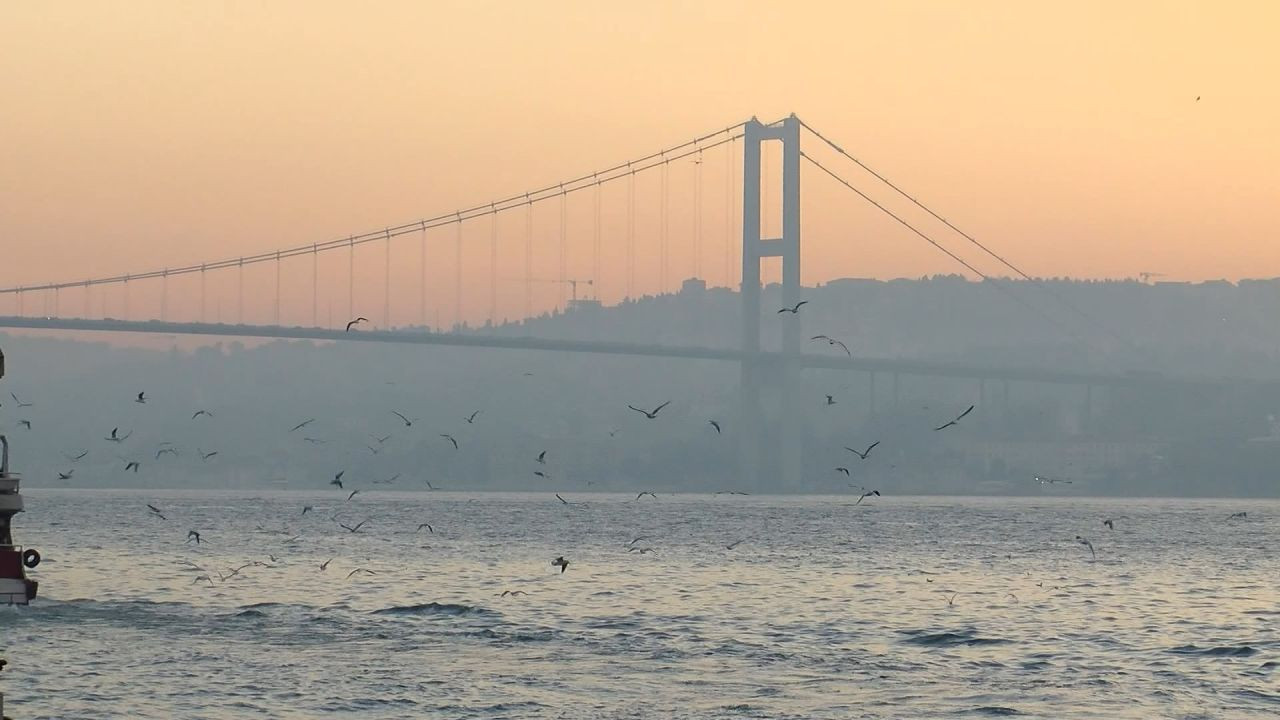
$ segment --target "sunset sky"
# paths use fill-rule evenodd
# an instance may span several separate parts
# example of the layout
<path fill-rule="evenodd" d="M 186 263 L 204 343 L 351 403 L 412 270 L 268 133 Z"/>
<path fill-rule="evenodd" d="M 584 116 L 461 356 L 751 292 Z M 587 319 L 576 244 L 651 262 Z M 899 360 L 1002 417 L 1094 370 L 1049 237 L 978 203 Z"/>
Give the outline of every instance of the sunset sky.
<path fill-rule="evenodd" d="M 142 271 L 323 241 L 505 197 L 643 155 L 752 116 L 772 120 L 793 112 L 1033 275 L 1117 278 L 1155 271 L 1177 280 L 1280 276 L 1280 3 L 1084 2 L 391 2 L 6 3 L 0 11 L 0 287 Z M 811 168 L 804 169 L 804 282 L 849 276 L 889 278 L 959 270 L 949 260 Z M 738 277 L 726 206 L 728 147 L 670 167 L 671 288 L 694 271 L 690 239 L 701 223 L 701 273 L 716 286 Z M 626 190 L 601 190 L 601 298 L 612 303 L 624 293 Z M 498 316 L 517 317 L 523 308 L 524 218 L 520 211 L 499 221 Z M 637 292 L 657 290 L 659 175 L 637 179 Z M 464 318 L 487 317 L 491 226 L 483 220 L 464 226 Z M 419 320 L 420 238 L 409 235 L 392 246 L 394 322 Z M 428 233 L 429 316 L 452 320 L 453 229 Z M 567 201 L 567 276 L 590 277 L 594 198 L 589 191 Z M 559 209 L 550 202 L 534 214 L 535 275 L 558 278 Z M 310 321 L 312 267 L 303 259 L 285 267 L 285 320 Z M 383 249 L 376 245 L 357 254 L 357 309 L 382 306 Z M 321 307 L 349 311 L 345 252 L 320 261 Z M 263 269 L 246 276 L 246 320 L 264 319 L 275 274 Z M 806 136 L 804 148 L 872 194 L 890 199 L 865 176 Z M 210 279 L 210 302 L 230 318 L 234 279 Z M 989 272 L 1001 271 L 933 224 L 927 230 Z M 170 307 L 191 310 L 194 284 L 174 288 Z M 555 283 L 540 283 L 535 310 L 559 301 Z M 139 287 L 132 302 L 158 310 L 156 298 Z M 89 298 L 96 305 L 123 301 L 106 293 Z M 0 314 L 13 311 L 13 299 L 0 296 Z"/>

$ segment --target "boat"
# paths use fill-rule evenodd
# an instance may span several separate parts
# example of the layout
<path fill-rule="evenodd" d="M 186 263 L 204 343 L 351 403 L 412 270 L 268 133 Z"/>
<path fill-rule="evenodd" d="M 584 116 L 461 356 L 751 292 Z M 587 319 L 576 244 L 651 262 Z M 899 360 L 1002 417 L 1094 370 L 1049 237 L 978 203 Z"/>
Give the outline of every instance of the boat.
<path fill-rule="evenodd" d="M 14 544 L 12 533 L 12 520 L 14 515 L 23 511 L 24 505 L 20 490 L 19 476 L 10 472 L 8 439 L 0 433 L 0 605 L 27 605 L 37 594 L 38 582 L 27 577 L 26 570 L 35 568 L 40 562 L 40 553 L 36 550 Z M 0 352 L 0 379 L 4 373 L 4 355 Z"/>

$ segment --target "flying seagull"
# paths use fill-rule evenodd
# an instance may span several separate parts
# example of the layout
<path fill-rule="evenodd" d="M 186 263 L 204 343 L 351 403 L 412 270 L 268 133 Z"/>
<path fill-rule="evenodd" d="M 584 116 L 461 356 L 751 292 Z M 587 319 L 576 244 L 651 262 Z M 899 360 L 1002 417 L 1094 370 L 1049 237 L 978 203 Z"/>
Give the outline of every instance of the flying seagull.
<path fill-rule="evenodd" d="M 87 456 L 88 452 L 87 450 L 81 452 L 77 455 L 73 456 L 67 456 L 69 460 L 73 462 L 77 462 Z"/>
<path fill-rule="evenodd" d="M 126 464 L 125 470 L 127 471 L 132 470 L 135 474 L 139 471 L 140 463 L 136 461 L 131 461 Z"/>
<path fill-rule="evenodd" d="M 369 520 L 367 519 L 363 521 L 352 527 L 339 522 L 339 526 L 347 530 L 351 533 L 355 533 L 359 531 Z"/>
<path fill-rule="evenodd" d="M 178 455 L 178 451 L 174 448 L 170 447 L 165 447 L 160 449 L 156 452 L 155 459 L 158 460 L 163 454 L 171 454 L 176 457 Z"/>
<path fill-rule="evenodd" d="M 524 595 L 528 594 L 524 591 L 518 590 L 513 591 L 511 590 L 504 590 L 498 597 L 505 597 L 509 595 L 513 596 Z"/>
<path fill-rule="evenodd" d="M 855 505 L 859 505 L 866 497 L 873 496 L 879 496 L 882 494 L 877 490 L 868 490 L 864 488 L 861 488 L 863 491 Z"/>
<path fill-rule="evenodd" d="M 147 504 L 149 511 L 156 516 L 163 520 L 167 520 L 160 509 L 153 505 Z"/>
<path fill-rule="evenodd" d="M 715 428 L 717 434 L 721 434 L 722 430 L 720 424 L 715 420 L 708 420 L 709 424 Z"/>
<path fill-rule="evenodd" d="M 347 323 L 345 330 L 345 332 L 349 332 L 352 328 L 354 326 L 362 322 L 368 322 L 368 319 L 364 317 L 357 317 L 357 318 Z"/>
<path fill-rule="evenodd" d="M 844 473 L 847 477 L 851 474 L 848 468 L 842 466 L 834 468 L 835 471 Z"/>
<path fill-rule="evenodd" d="M 535 470 L 533 474 L 543 478 L 549 480 L 551 479 L 549 475 L 544 472 L 539 470 Z"/>
<path fill-rule="evenodd" d="M 320 571 L 325 571 L 334 558 L 331 558 L 318 565 Z"/>
<path fill-rule="evenodd" d="M 554 496 L 559 500 L 565 505 L 569 505 L 570 503 L 566 500 L 557 494 Z"/>
<path fill-rule="evenodd" d="M 668 401 L 663 403 L 650 412 L 628 404 L 628 408 L 645 415 L 647 419 L 655 419 L 658 413 L 665 407 L 671 403 Z"/>
<path fill-rule="evenodd" d="M 567 560 L 562 556 L 560 556 L 551 562 L 551 565 L 560 567 L 561 573 L 563 574 L 571 562 Z"/>
<path fill-rule="evenodd" d="M 217 455 L 219 451 L 213 451 L 206 453 L 198 448 L 198 451 L 201 456 L 202 461 L 206 461 L 212 457 Z"/>
<path fill-rule="evenodd" d="M 824 397 L 826 397 L 825 405 L 829 406 L 836 404 L 836 402 L 833 397 L 833 396 L 828 394 Z"/>
<path fill-rule="evenodd" d="M 194 530 L 189 530 L 186 542 L 189 543 L 194 539 L 198 546 L 202 542 L 200 533 Z"/>
<path fill-rule="evenodd" d="M 360 492 L 360 489 L 354 489 L 349 495 L 347 499 L 348 502 L 357 494 Z"/>
<path fill-rule="evenodd" d="M 302 510 L 301 515 L 305 515 L 309 511 L 313 510 L 313 507 L 309 505 L 305 505 Z"/>
<path fill-rule="evenodd" d="M 875 441 L 863 451 L 859 451 L 851 447 L 845 446 L 845 449 L 857 455 L 860 459 L 865 460 L 867 459 L 872 449 L 880 444 L 880 441 Z"/>
<path fill-rule="evenodd" d="M 1096 553 L 1092 544 L 1087 538 L 1076 535 L 1075 538 L 1076 542 L 1087 547 L 1090 549 L 1092 558 L 1096 560 Z"/>
<path fill-rule="evenodd" d="M 29 402 L 24 402 L 19 399 L 15 394 L 11 392 L 10 394 L 13 399 L 19 408 L 33 407 L 33 404 Z"/>
<path fill-rule="evenodd" d="M 397 411 L 392 410 L 392 413 L 400 418 L 404 423 L 406 427 L 412 427 L 413 421 Z"/>
<path fill-rule="evenodd" d="M 420 532 L 420 530 L 424 528 L 428 529 L 431 534 L 434 534 L 434 530 L 432 526 L 428 523 L 420 523 L 415 531 L 416 532 Z"/>
<path fill-rule="evenodd" d="M 193 414 L 191 419 L 195 419 L 203 415 L 211 418 L 213 417 L 211 413 L 202 409 L 197 411 Z"/>
<path fill-rule="evenodd" d="M 968 408 L 954 419 L 938 427 L 933 428 L 936 432 L 958 424 L 958 422 L 970 413 L 975 407 L 974 405 L 970 405 Z"/>
<path fill-rule="evenodd" d="M 808 301 L 801 301 L 792 307 L 783 307 L 782 309 L 778 310 L 778 314 L 786 313 L 797 314 L 799 310 L 803 305 L 808 304 Z"/>
<path fill-rule="evenodd" d="M 70 469 L 66 473 L 58 472 L 58 478 L 61 480 L 70 480 L 72 477 L 73 472 L 74 474 L 74 469 Z"/>
<path fill-rule="evenodd" d="M 847 346 L 845 343 L 826 335 L 818 335 L 811 337 L 811 341 L 822 340 L 827 341 L 830 346 L 838 346 L 845 352 L 847 356 L 851 356 Z"/>
<path fill-rule="evenodd" d="M 19 421 L 19 425 L 23 426 L 27 429 L 30 430 L 32 426 L 31 421 L 23 419 Z"/>
<path fill-rule="evenodd" d="M 105 438 L 107 440 L 113 442 L 120 443 L 127 439 L 132 435 L 132 431 L 122 436 L 118 435 L 118 428 L 113 428 L 109 437 Z"/>
<path fill-rule="evenodd" d="M 539 453 L 535 459 L 537 463 L 545 465 L 545 457 L 547 452 L 548 451 L 544 450 Z"/>
<path fill-rule="evenodd" d="M 341 479 L 345 472 L 345 470 L 338 472 L 335 476 L 333 480 L 330 481 L 330 484 L 338 487 L 343 490 L 343 484 Z"/>
<path fill-rule="evenodd" d="M 146 404 L 145 391 L 138 393 L 135 402 L 141 404 Z"/>
<path fill-rule="evenodd" d="M 1109 529 L 1114 530 L 1114 523 L 1112 519 L 1105 519 L 1102 524 Z"/>
<path fill-rule="evenodd" d="M 473 424 L 475 419 L 480 412 L 480 410 L 475 410 L 469 417 L 465 418 L 468 424 Z"/>
<path fill-rule="evenodd" d="M 294 426 L 289 432 L 293 432 L 298 430 L 314 422 L 316 418 L 312 418 L 304 421 Z"/>
<path fill-rule="evenodd" d="M 642 491 L 636 496 L 635 500 L 639 500 L 643 496 L 647 495 L 657 500 L 657 495 L 650 491 Z"/>
<path fill-rule="evenodd" d="M 347 579 L 349 579 L 354 575 L 358 573 L 362 573 L 370 575 L 374 575 L 377 573 L 374 571 L 362 568 L 357 568 L 348 573 Z"/>

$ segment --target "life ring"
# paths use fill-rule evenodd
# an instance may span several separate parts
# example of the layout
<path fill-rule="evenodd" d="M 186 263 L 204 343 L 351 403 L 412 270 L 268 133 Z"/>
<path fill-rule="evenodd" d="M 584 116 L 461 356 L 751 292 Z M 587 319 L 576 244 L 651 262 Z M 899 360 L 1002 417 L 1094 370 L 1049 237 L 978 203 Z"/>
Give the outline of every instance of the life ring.
<path fill-rule="evenodd" d="M 26 549 L 22 556 L 22 560 L 25 567 L 29 569 L 33 569 L 39 565 L 41 561 L 40 553 L 34 549 Z"/>

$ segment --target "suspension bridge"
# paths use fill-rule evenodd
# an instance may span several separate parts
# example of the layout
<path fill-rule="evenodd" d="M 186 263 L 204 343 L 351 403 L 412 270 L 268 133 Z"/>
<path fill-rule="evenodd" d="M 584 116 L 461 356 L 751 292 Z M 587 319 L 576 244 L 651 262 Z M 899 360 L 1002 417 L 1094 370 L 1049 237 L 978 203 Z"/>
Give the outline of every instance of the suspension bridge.
<path fill-rule="evenodd" d="M 979 367 L 958 363 L 804 354 L 803 312 L 775 316 L 775 308 L 762 308 L 762 265 L 771 258 L 780 260 L 781 302 L 789 307 L 801 302 L 801 167 L 866 201 L 939 253 L 1033 312 L 1045 313 L 963 256 L 856 186 L 844 169 L 801 148 L 802 136 L 943 224 L 964 244 L 1048 293 L 1053 293 L 1004 257 L 945 219 L 793 114 L 772 124 L 752 118 L 598 171 L 470 207 L 352 235 L 241 256 L 87 278 L 0 287 L 0 299 L 10 304 L 0 328 L 308 339 L 684 358 L 737 363 L 741 367 L 741 462 L 745 477 L 774 471 L 786 487 L 800 477 L 797 393 L 787 392 L 803 369 L 820 368 L 866 372 L 873 385 L 876 374 L 913 375 L 1005 382 L 1016 381 L 1110 387 L 1206 383 L 1147 375 L 1063 372 L 1033 367 Z M 650 343 L 552 339 L 483 331 L 585 303 L 609 304 L 672 292 L 677 271 L 739 291 L 742 326 L 738 348 L 675 346 Z M 707 177 L 723 182 L 716 223 L 708 222 Z M 780 343 L 766 348 L 760 336 L 763 321 L 781 322 Z M 638 191 L 657 189 L 657 212 L 637 204 Z M 343 328 L 358 316 L 371 321 L 352 333 Z M 1061 298 L 1057 299 L 1087 323 L 1092 320 Z M 573 246 L 590 248 L 586 258 L 568 249 Z M 477 269 L 488 274 L 488 283 L 476 283 Z M 761 390 L 774 400 L 766 413 Z M 534 231 L 549 220 L 554 232 Z"/>

